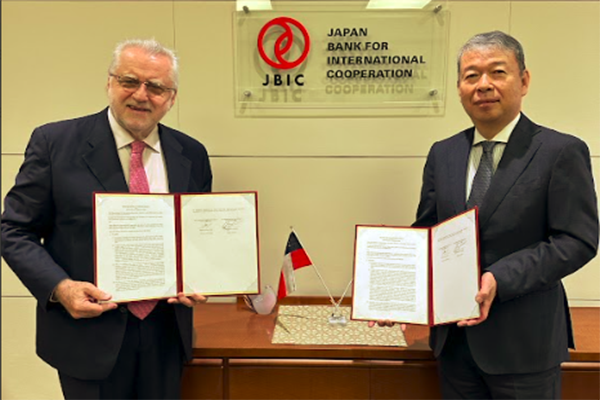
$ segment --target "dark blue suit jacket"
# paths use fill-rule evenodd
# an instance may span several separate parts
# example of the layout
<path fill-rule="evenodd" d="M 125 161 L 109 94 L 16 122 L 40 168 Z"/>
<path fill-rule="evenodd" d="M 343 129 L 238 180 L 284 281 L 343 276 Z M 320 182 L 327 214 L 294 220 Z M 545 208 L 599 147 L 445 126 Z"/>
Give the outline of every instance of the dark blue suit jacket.
<path fill-rule="evenodd" d="M 63 373 L 79 379 L 104 379 L 110 373 L 118 355 L 126 325 L 126 314 L 117 309 L 89 319 L 74 320 L 59 303 L 48 302 L 53 289 L 64 278 L 94 282 L 93 229 L 93 192 L 129 192 L 118 156 L 106 109 L 100 113 L 76 119 L 48 124 L 35 129 L 25 152 L 25 159 L 17 176 L 15 185 L 6 196 L 2 224 L 2 256 L 37 300 L 37 352 L 40 357 Z M 159 124 L 159 132 L 171 192 L 207 192 L 211 191 L 212 177 L 208 156 L 205 147 L 194 139 L 178 131 Z M 175 309 L 183 346 L 187 357 L 191 359 L 192 341 L 192 310 L 178 304 Z"/>
<path fill-rule="evenodd" d="M 479 223 L 482 272 L 491 271 L 497 281 L 497 295 L 487 320 L 478 326 L 465 328 L 470 349 L 477 364 L 485 372 L 493 374 L 541 372 L 568 360 L 568 347 L 574 347 L 567 301 L 561 279 L 585 265 L 598 251 L 598 212 L 589 152 L 585 143 L 574 137 L 535 124 L 522 114 L 520 120 L 511 135 L 480 210 Z M 414 226 L 431 226 L 465 210 L 467 165 L 474 133 L 472 128 L 432 145 L 425 167 L 421 197 Z M 441 352 L 448 333 L 448 325 L 431 329 L 430 344 L 437 358 Z"/>

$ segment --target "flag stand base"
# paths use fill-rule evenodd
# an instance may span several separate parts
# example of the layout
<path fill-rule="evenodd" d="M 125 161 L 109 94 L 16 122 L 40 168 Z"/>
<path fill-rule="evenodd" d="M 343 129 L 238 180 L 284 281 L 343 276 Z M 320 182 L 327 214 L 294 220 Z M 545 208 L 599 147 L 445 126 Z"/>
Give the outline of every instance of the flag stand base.
<path fill-rule="evenodd" d="M 332 313 L 328 320 L 330 325 L 338 325 L 345 326 L 347 323 L 348 322 L 345 316 L 343 315 L 338 315 L 334 313 Z"/>

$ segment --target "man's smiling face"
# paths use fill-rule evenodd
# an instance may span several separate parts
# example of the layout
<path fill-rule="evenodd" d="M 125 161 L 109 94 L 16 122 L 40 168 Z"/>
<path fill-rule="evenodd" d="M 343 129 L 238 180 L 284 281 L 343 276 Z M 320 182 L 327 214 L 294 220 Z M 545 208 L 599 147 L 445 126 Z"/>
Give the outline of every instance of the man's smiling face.
<path fill-rule="evenodd" d="M 136 79 L 142 82 L 148 82 L 156 83 L 169 88 L 173 86 L 171 60 L 165 55 L 151 55 L 142 49 L 131 47 L 124 50 L 121 55 L 116 70 L 110 72 L 115 76 L 110 76 L 107 86 L 110 108 L 117 122 L 135 138 L 141 140 L 147 137 L 173 105 L 176 97 L 176 91 L 166 91 L 161 95 L 155 95 L 148 93 L 146 85 L 142 84 L 135 90 L 124 88 L 118 81 L 117 76 Z"/>
<path fill-rule="evenodd" d="M 514 54 L 510 51 L 490 47 L 470 50 L 462 55 L 460 65 L 460 74 L 458 80 L 458 92 L 464 109 L 480 132 L 489 139 L 496 134 L 516 117 L 521 110 L 522 99 L 527 93 L 530 80 L 529 70 L 521 72 Z"/>

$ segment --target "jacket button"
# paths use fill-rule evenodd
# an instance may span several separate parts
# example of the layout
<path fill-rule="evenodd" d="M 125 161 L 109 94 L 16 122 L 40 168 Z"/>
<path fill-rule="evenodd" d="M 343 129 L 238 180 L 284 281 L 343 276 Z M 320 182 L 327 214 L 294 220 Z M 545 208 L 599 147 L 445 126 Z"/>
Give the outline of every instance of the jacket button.
<path fill-rule="evenodd" d="M 127 307 L 125 306 L 119 306 L 119 309 L 121 313 L 127 313 L 128 311 Z"/>

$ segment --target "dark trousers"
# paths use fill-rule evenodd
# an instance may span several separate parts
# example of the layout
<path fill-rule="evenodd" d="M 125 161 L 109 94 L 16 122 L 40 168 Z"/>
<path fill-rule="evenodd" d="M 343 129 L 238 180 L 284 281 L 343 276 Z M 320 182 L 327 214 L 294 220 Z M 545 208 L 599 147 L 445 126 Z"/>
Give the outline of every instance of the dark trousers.
<path fill-rule="evenodd" d="M 60 381 L 65 399 L 178 399 L 182 396 L 180 389 L 184 358 L 183 349 L 174 313 L 173 306 L 161 301 L 148 317 L 141 321 L 129 312 L 126 333 L 115 366 L 111 373 L 106 379 L 98 381 L 82 380 L 68 376 L 59 372 Z"/>
<path fill-rule="evenodd" d="M 454 326 L 450 331 L 446 342 L 438 360 L 438 371 L 443 399 L 561 399 L 561 369 L 560 365 L 549 370 L 536 373 L 520 374 L 509 374 L 491 375 L 484 372 L 477 366 L 471 354 L 464 330 L 469 328 L 458 328 Z"/>

